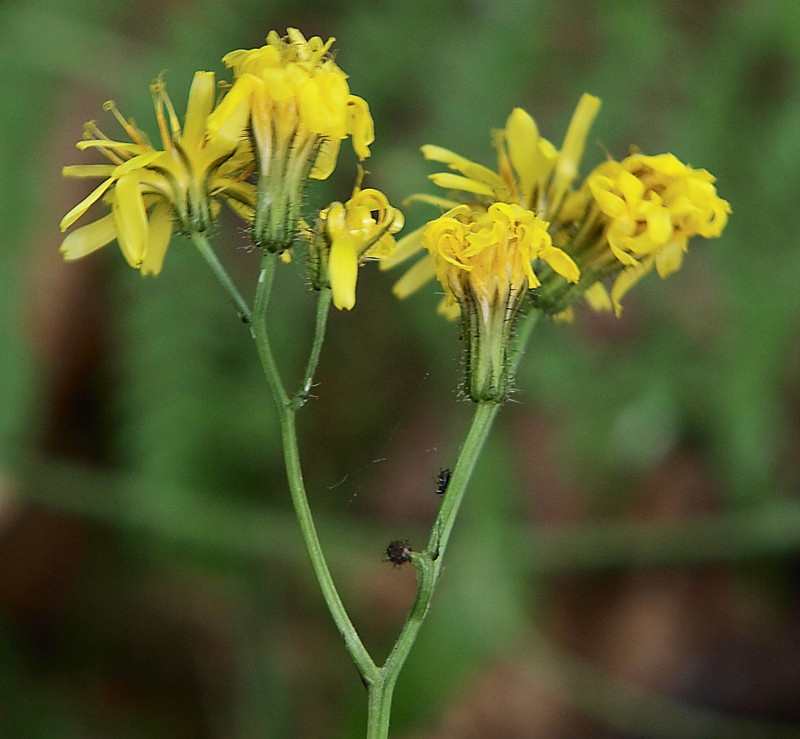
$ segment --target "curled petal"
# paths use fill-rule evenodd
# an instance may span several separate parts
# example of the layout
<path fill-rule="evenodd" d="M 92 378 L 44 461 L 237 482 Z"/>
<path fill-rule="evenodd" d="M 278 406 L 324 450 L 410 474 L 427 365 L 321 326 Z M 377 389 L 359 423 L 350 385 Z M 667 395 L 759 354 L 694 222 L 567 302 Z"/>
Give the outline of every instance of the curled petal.
<path fill-rule="evenodd" d="M 350 95 L 347 105 L 348 115 L 348 131 L 351 135 L 353 148 L 358 158 L 362 161 L 370 156 L 369 145 L 375 140 L 373 120 L 367 102 L 358 96 Z"/>

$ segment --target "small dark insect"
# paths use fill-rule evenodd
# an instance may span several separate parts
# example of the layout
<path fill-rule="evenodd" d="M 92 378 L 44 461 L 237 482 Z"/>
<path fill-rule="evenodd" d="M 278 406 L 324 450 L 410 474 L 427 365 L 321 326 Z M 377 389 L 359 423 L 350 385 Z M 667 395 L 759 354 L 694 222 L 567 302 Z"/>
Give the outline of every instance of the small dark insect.
<path fill-rule="evenodd" d="M 392 562 L 395 566 L 399 566 L 411 560 L 411 555 L 412 551 L 409 540 L 405 539 L 401 540 L 394 540 L 387 546 L 386 553 L 386 561 Z"/>
<path fill-rule="evenodd" d="M 438 473 L 436 479 L 435 492 L 440 495 L 444 494 L 446 491 L 450 481 L 452 472 L 450 468 L 441 468 Z"/>

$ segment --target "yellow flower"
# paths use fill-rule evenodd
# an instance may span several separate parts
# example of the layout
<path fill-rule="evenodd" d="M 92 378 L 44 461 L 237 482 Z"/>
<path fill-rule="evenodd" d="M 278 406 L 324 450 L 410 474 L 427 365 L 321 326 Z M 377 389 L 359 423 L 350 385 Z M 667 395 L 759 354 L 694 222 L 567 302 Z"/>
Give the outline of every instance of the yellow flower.
<path fill-rule="evenodd" d="M 452 172 L 441 172 L 429 176 L 436 186 L 455 192 L 457 199 L 418 195 L 408 199 L 430 203 L 444 209 L 453 209 L 461 202 L 489 209 L 495 203 L 514 204 L 534 213 L 549 224 L 550 235 L 556 240 L 559 231 L 564 227 L 563 206 L 576 178 L 589 130 L 600 107 L 600 99 L 585 93 L 579 100 L 560 150 L 540 135 L 534 119 L 521 108 L 514 109 L 507 119 L 505 129 L 493 131 L 492 143 L 497 155 L 497 172 L 442 147 L 427 145 L 421 149 L 427 159 L 448 165 Z M 418 289 L 435 275 L 436 270 L 430 258 L 424 258 L 410 269 L 395 285 L 395 293 L 400 297 L 405 297 Z M 395 257 L 380 266 L 385 269 L 391 268 L 422 250 L 421 229 L 400 240 Z M 534 288 L 538 282 L 528 285 Z"/>
<path fill-rule="evenodd" d="M 510 336 L 517 314 L 528 289 L 540 285 L 532 266 L 534 261 L 541 259 L 570 282 L 576 282 L 580 276 L 578 268 L 567 254 L 552 245 L 547 223 L 517 204 L 494 203 L 486 209 L 478 206 L 459 205 L 426 225 L 421 233 L 421 243 L 428 251 L 434 263 L 436 276 L 445 290 L 445 309 L 458 306 L 466 340 L 468 393 L 473 400 L 503 401 L 507 395 L 509 386 L 507 359 Z"/>
<path fill-rule="evenodd" d="M 588 187 L 599 209 L 605 228 L 604 236 L 613 259 L 606 259 L 612 266 L 604 266 L 604 272 L 616 271 L 618 275 L 611 289 L 611 301 L 617 313 L 621 310 L 620 299 L 640 278 L 654 267 L 663 279 L 679 269 L 690 238 L 694 236 L 709 238 L 720 236 L 727 222 L 730 204 L 717 195 L 714 177 L 705 169 L 694 169 L 682 163 L 672 154 L 649 156 L 634 154 L 620 162 L 608 161 L 600 165 L 587 179 Z M 600 259 L 595 251 L 594 260 L 599 263 Z M 598 300 L 605 302 L 597 291 Z"/>
<path fill-rule="evenodd" d="M 105 108 L 115 116 L 130 140 L 121 142 L 108 138 L 92 121 L 85 126 L 85 139 L 77 144 L 78 149 L 98 149 L 112 164 L 66 166 L 64 176 L 84 178 L 105 177 L 101 185 L 65 215 L 60 225 L 63 232 L 85 214 L 92 204 L 101 199 L 111 207 L 111 214 L 67 234 L 60 249 L 66 260 L 74 260 L 87 255 L 116 239 L 127 262 L 144 275 L 160 273 L 173 228 L 185 235 L 206 230 L 211 226 L 216 208 L 215 199 L 223 200 L 244 217 L 252 217 L 253 188 L 244 182 L 252 168 L 252 154 L 242 137 L 247 123 L 247 107 L 243 104 L 228 111 L 229 115 L 219 122 L 213 133 L 207 130 L 206 121 L 214 106 L 215 90 L 214 73 L 196 72 L 191 87 L 182 128 L 163 83 L 159 78 L 151 87 L 163 149 L 154 148 L 144 133 L 121 115 L 113 102 L 106 103 Z"/>
<path fill-rule="evenodd" d="M 492 143 L 497 155 L 498 166 L 497 172 L 462 157 L 445 148 L 427 145 L 421 148 L 426 159 L 446 164 L 458 174 L 440 173 L 430 175 L 430 179 L 438 186 L 465 194 L 467 200 L 479 202 L 486 206 L 496 201 L 518 204 L 537 213 L 542 218 L 552 222 L 556 220 L 564 197 L 577 176 L 579 163 L 582 157 L 588 132 L 600 107 L 600 99 L 585 93 L 579 100 L 560 151 L 548 140 L 540 136 L 535 120 L 521 108 L 515 108 L 509 116 L 504 129 L 493 131 Z"/>
<path fill-rule="evenodd" d="M 534 260 L 541 259 L 571 282 L 576 282 L 580 275 L 577 265 L 564 251 L 553 246 L 547 229 L 550 224 L 516 204 L 494 203 L 486 210 L 459 205 L 426 225 L 421 236 L 422 243 L 434 260 L 437 278 L 444 288 L 449 304 L 475 300 L 484 314 L 503 306 L 502 311 L 514 304 L 527 288 L 536 288 L 540 283 L 532 267 Z"/>
<path fill-rule="evenodd" d="M 351 198 L 345 203 L 335 202 L 320 212 L 314 232 L 305 234 L 309 240 L 312 281 L 317 288 L 330 287 L 334 304 L 337 308 L 350 310 L 354 307 L 358 267 L 366 261 L 386 259 L 393 253 L 396 247 L 394 236 L 403 226 L 404 219 L 400 210 L 391 207 L 384 193 L 370 188 L 362 190 L 358 182 Z"/>
<path fill-rule="evenodd" d="M 291 246 L 297 227 L 303 190 L 308 178 L 325 179 L 334 171 L 341 141 L 350 136 L 356 154 L 361 161 L 370 155 L 369 145 L 374 139 L 373 123 L 366 101 L 350 93 L 346 75 L 333 60 L 330 51 L 334 38 L 324 43 L 320 37 L 305 38 L 297 29 L 289 28 L 284 38 L 271 30 L 265 46 L 255 49 L 233 51 L 222 59 L 234 72 L 235 82 L 211 122 L 213 128 L 216 116 L 225 117 L 227 107 L 235 107 L 245 100 L 250 110 L 252 135 L 259 168 L 258 199 L 256 210 L 254 236 L 256 243 L 271 250 L 280 251 Z"/>

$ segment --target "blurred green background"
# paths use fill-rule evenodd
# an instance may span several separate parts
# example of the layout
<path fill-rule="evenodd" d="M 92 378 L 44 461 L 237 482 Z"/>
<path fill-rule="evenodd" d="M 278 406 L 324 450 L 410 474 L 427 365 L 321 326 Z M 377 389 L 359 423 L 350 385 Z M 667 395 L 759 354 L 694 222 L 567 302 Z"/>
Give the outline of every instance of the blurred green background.
<path fill-rule="evenodd" d="M 395 201 L 429 187 L 419 145 L 436 142 L 491 166 L 490 134 L 518 104 L 534 115 L 543 134 L 558 144 L 583 90 L 604 99 L 584 160 L 584 172 L 609 152 L 621 158 L 633 143 L 649 154 L 667 151 L 713 172 L 734 213 L 721 240 L 693 243 L 683 271 L 663 283 L 652 276 L 630 295 L 621 320 L 580 313 L 573 325 L 544 325 L 533 339 L 513 400 L 503 411 L 471 487 L 435 604 L 397 688 L 393 737 L 707 737 L 795 735 L 800 731 L 800 288 L 797 215 L 800 190 L 800 4 L 792 1 L 559 2 L 131 2 L 127 0 L 37 0 L 0 6 L 2 192 L 0 364 L 0 735 L 11 737 L 359 737 L 366 698 L 316 589 L 290 510 L 274 416 L 249 338 L 190 244 L 175 240 L 160 278 L 144 280 L 126 267 L 115 245 L 71 266 L 60 261 L 58 220 L 87 190 L 86 183 L 61 181 L 61 166 L 88 160 L 73 148 L 84 121 L 95 118 L 111 133 L 101 103 L 110 98 L 155 137 L 148 83 L 163 70 L 179 111 L 194 69 L 224 71 L 218 59 L 229 50 L 258 46 L 271 28 L 337 37 L 337 61 L 374 112 L 377 134 L 368 180 Z M 438 504 L 434 475 L 452 462 L 471 409 L 458 395 L 461 362 L 457 328 L 434 317 L 435 289 L 398 304 L 388 293 L 394 276 L 369 268 L 362 271 L 356 310 L 333 316 L 314 394 L 299 418 L 310 496 L 337 580 L 369 647 L 379 656 L 389 648 L 414 594 L 414 572 L 381 562 L 386 543 L 401 536 L 421 545 Z M 274 302 L 273 324 L 286 373 L 298 378 L 313 318 L 313 302 L 298 264 L 284 269 Z M 243 292 L 251 292 L 257 259 L 231 221 L 216 242 Z M 311 206 L 349 194 L 356 162 L 346 143 L 336 176 L 308 193 Z M 421 223 L 428 211 L 416 205 L 406 213 L 409 227 Z"/>

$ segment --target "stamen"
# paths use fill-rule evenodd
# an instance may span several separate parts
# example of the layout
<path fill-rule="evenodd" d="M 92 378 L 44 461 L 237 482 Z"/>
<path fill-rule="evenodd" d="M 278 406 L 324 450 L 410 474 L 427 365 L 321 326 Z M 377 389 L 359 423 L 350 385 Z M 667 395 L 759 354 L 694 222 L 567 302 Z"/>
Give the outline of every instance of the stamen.
<path fill-rule="evenodd" d="M 104 103 L 103 107 L 104 111 L 109 112 L 115 117 L 122 128 L 134 143 L 144 146 L 149 146 L 146 136 L 135 126 L 133 121 L 124 118 L 117 107 L 115 101 L 109 100 Z"/>
<path fill-rule="evenodd" d="M 89 121 L 84 126 L 83 136 L 85 140 L 110 141 L 109 137 L 104 134 L 98 127 L 95 121 Z M 117 165 L 121 164 L 130 157 L 121 156 L 116 152 L 105 147 L 96 147 L 99 152 L 113 163 Z"/>

